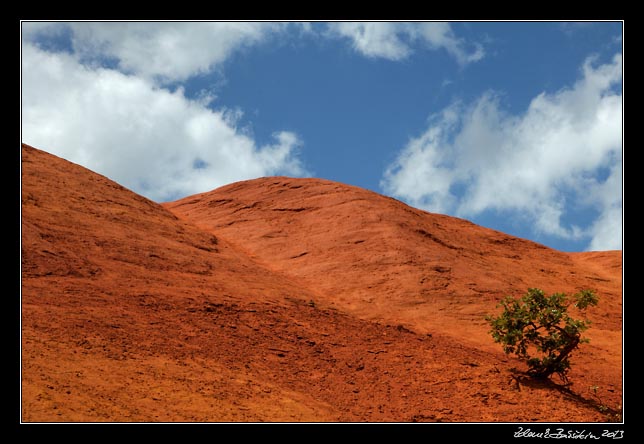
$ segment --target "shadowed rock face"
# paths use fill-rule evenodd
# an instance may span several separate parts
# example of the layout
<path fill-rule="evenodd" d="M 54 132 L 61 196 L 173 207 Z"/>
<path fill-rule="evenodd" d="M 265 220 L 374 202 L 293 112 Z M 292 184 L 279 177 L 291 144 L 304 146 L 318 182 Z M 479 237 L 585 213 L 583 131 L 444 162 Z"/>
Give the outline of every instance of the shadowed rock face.
<path fill-rule="evenodd" d="M 22 420 L 29 421 L 448 421 L 452 422 L 605 421 L 587 388 L 596 384 L 605 405 L 621 405 L 621 252 L 563 253 L 455 218 L 427 213 L 362 189 L 318 179 L 267 178 L 238 183 L 160 206 L 93 172 L 23 144 L 22 153 Z M 521 294 L 529 287 L 568 292 L 584 288 L 595 288 L 602 299 L 591 315 L 590 344 L 584 344 L 573 358 L 573 397 L 548 384 L 516 380 L 510 370 L 523 364 L 505 356 L 487 334 L 484 315 L 496 312 L 496 302 L 506 294 Z"/>

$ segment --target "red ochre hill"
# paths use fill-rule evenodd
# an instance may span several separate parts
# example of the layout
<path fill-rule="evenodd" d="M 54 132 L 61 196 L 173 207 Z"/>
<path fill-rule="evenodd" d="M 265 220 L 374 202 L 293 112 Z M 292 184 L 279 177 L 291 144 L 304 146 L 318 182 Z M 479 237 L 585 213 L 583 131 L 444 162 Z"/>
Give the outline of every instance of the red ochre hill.
<path fill-rule="evenodd" d="M 323 180 L 274 177 L 241 182 L 160 206 L 89 170 L 29 146 L 22 145 L 22 176 L 21 397 L 23 422 L 602 422 L 607 418 L 589 387 L 595 386 L 603 404 L 615 410 L 622 404 L 622 251 L 568 254 L 450 217 L 424 212 L 366 190 Z M 484 315 L 498 313 L 497 303 L 505 294 L 522 295 L 531 286 L 550 292 L 592 288 L 600 295 L 600 305 L 591 311 L 590 344 L 583 344 L 573 357 L 572 386 L 565 391 L 552 382 L 536 382 L 521 378 L 522 363 L 504 354 L 488 333 Z"/>

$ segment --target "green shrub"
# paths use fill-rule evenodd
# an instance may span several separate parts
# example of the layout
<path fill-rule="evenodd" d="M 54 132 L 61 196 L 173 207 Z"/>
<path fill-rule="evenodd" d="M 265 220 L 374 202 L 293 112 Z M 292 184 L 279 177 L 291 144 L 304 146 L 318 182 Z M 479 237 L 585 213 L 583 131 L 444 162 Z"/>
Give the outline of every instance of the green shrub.
<path fill-rule="evenodd" d="M 530 288 L 526 294 L 518 300 L 510 297 L 503 299 L 499 305 L 503 307 L 503 312 L 497 317 L 488 316 L 487 319 L 492 328 L 490 332 L 495 342 L 502 344 L 506 354 L 515 353 L 518 358 L 526 361 L 529 368 L 528 375 L 540 378 L 547 378 L 556 373 L 567 383 L 567 373 L 570 367 L 571 352 L 588 339 L 581 338 L 581 333 L 589 327 L 591 321 L 573 319 L 568 314 L 568 309 L 572 304 L 583 312 L 587 307 L 598 303 L 598 297 L 590 290 L 583 290 L 569 298 L 564 293 L 555 293 L 547 297 L 541 289 Z"/>

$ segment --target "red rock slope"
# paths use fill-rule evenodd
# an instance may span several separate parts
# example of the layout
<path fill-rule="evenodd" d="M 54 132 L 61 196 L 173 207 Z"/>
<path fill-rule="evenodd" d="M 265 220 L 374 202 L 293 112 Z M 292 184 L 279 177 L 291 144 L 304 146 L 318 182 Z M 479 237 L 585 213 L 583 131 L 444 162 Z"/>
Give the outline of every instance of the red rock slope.
<path fill-rule="evenodd" d="M 22 420 L 26 422 L 73 421 L 452 421 L 605 421 L 605 416 L 582 387 L 590 381 L 600 386 L 607 403 L 621 402 L 621 382 L 582 361 L 577 376 L 580 382 L 578 394 L 565 393 L 550 385 L 517 380 L 510 368 L 518 365 L 494 347 L 484 348 L 437 327 L 429 335 L 403 316 L 409 329 L 379 312 L 362 315 L 338 298 L 335 310 L 327 286 L 318 288 L 301 274 L 289 272 L 267 257 L 252 259 L 247 242 L 229 242 L 230 232 L 211 233 L 97 174 L 23 144 L 22 153 L 22 209 L 21 366 Z M 304 213 L 283 211 L 284 216 Z M 294 247 L 283 241 L 281 249 Z"/>
<path fill-rule="evenodd" d="M 444 333 L 460 342 L 493 352 L 500 347 L 489 339 L 485 316 L 496 311 L 495 305 L 505 295 L 521 295 L 530 287 L 539 287 L 548 292 L 574 292 L 584 288 L 595 289 L 601 298 L 601 306 L 589 314 L 595 325 L 588 333 L 594 344 L 578 357 L 590 366 L 599 361 L 603 364 L 596 377 L 611 386 L 611 390 L 621 390 L 622 324 L 621 251 L 570 254 L 557 251 L 536 243 L 478 226 L 465 220 L 414 209 L 396 200 L 359 188 L 324 180 L 271 177 L 231 184 L 210 192 L 188 197 L 164 205 L 177 215 L 241 246 L 254 258 L 269 268 L 297 280 L 317 294 L 318 301 L 366 319 L 376 319 L 405 326 L 421 333 Z"/>
<path fill-rule="evenodd" d="M 612 331 L 621 331 L 621 252 L 566 254 L 532 242 L 478 226 L 465 220 L 414 209 L 398 201 L 358 188 L 318 179 L 266 178 L 229 185 L 210 192 L 184 198 L 164 205 L 180 217 L 235 243 L 269 268 L 294 278 L 317 293 L 320 300 L 365 318 L 389 319 L 407 323 L 424 332 L 430 332 L 449 324 L 460 324 L 458 330 L 481 324 L 482 318 L 506 294 L 522 294 L 528 287 L 538 287 L 550 292 L 558 291 L 573 292 L 583 288 L 594 288 L 602 297 L 602 316 L 596 317 L 596 327 Z M 489 337 L 480 338 L 474 335 L 471 341 L 489 343 Z"/>

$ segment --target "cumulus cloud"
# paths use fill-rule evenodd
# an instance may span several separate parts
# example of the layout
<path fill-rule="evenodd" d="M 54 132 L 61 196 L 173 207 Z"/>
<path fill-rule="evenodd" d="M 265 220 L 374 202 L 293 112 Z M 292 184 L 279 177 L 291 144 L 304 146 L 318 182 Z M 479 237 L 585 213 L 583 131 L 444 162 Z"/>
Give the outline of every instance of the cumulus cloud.
<path fill-rule="evenodd" d="M 38 44 L 40 37 L 50 37 L 68 32 L 73 52 L 85 64 L 104 63 L 106 59 L 114 61 L 119 71 L 164 83 L 180 82 L 197 75 L 206 73 L 220 65 L 235 51 L 261 43 L 288 29 L 298 30 L 304 35 L 349 39 L 357 52 L 368 57 L 400 60 L 411 56 L 414 47 L 425 47 L 431 50 L 445 50 L 461 65 L 477 61 L 485 55 L 480 44 L 467 42 L 455 35 L 450 24 L 445 22 L 335 22 L 314 28 L 310 23 L 296 22 L 76 22 L 24 22 L 23 27 L 23 39 Z M 329 32 L 317 32 L 321 27 Z"/>
<path fill-rule="evenodd" d="M 480 60 L 484 55 L 483 48 L 478 44 L 469 44 L 465 41 L 456 37 L 449 23 L 443 22 L 423 22 L 419 23 L 397 22 L 338 22 L 329 24 L 330 32 L 340 37 L 351 39 L 354 50 L 368 57 L 395 60 L 401 60 L 407 58 L 413 51 L 412 46 L 419 43 L 433 50 L 444 49 L 462 65 Z"/>
<path fill-rule="evenodd" d="M 550 94 L 543 93 L 533 99 L 525 112 L 514 116 L 503 111 L 498 96 L 490 92 L 468 105 L 455 103 L 430 119 L 427 129 L 422 135 L 411 140 L 384 174 L 381 185 L 386 192 L 427 210 L 472 217 L 489 210 L 512 212 L 533 225 L 535 231 L 568 239 L 590 239 L 589 249 L 621 249 L 622 226 L 621 222 L 622 110 L 621 82 L 622 78 L 622 56 L 617 53 L 610 63 L 599 65 L 591 58 L 583 64 L 581 77 L 572 87 Z M 564 221 L 569 212 L 596 211 L 599 215 L 584 226 L 567 225 Z"/>
<path fill-rule="evenodd" d="M 263 22 L 107 22 L 33 23 L 25 22 L 23 26 L 23 39 L 34 42 L 40 37 L 67 30 L 71 33 L 71 40 L 74 54 L 86 64 L 97 62 L 97 57 L 115 59 L 120 71 L 163 82 L 182 81 L 196 75 L 206 73 L 224 61 L 236 50 L 262 42 L 272 34 L 284 28 L 284 24 Z"/>
<path fill-rule="evenodd" d="M 201 101 L 188 100 L 180 88 L 173 92 L 159 87 L 148 78 L 130 75 L 111 69 L 91 67 L 81 64 L 73 54 L 48 52 L 24 42 L 22 53 L 22 127 L 23 141 L 94 170 L 156 201 L 164 201 L 207 190 L 238 180 L 276 174 L 302 175 L 306 173 L 298 158 L 299 138 L 291 132 L 276 132 L 273 143 L 259 147 L 252 138 L 236 128 L 238 112 L 224 109 L 212 110 Z"/>
<path fill-rule="evenodd" d="M 403 25 L 399 23 L 389 22 L 378 23 L 374 22 L 341 22 L 329 24 L 329 28 L 340 36 L 351 39 L 355 50 L 368 57 L 379 57 L 394 60 L 399 60 L 407 57 L 411 51 L 406 43 L 402 39 L 404 32 Z"/>

